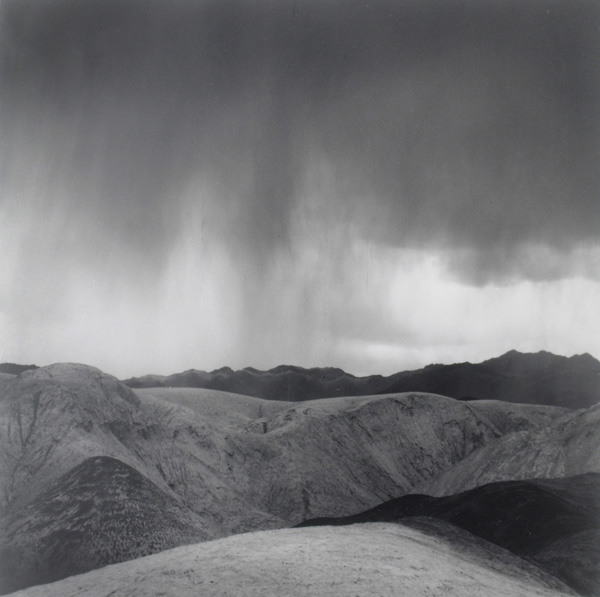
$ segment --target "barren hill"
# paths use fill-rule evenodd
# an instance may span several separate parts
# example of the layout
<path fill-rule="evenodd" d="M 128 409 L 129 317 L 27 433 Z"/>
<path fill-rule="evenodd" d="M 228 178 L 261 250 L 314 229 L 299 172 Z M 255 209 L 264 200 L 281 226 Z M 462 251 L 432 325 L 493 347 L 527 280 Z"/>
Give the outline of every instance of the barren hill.
<path fill-rule="evenodd" d="M 126 563 L 118 564 L 51 584 L 16 593 L 14 597 L 109 597 L 175 595 L 179 597 L 241 595 L 248 597 L 270 595 L 336 597 L 418 595 L 441 597 L 450 594 L 472 597 L 484 595 L 491 597 L 555 597 L 572 594 L 568 587 L 533 564 L 446 523 L 418 519 L 409 526 L 385 523 L 357 525 L 346 527 L 320 527 L 256 532 L 174 549 Z"/>

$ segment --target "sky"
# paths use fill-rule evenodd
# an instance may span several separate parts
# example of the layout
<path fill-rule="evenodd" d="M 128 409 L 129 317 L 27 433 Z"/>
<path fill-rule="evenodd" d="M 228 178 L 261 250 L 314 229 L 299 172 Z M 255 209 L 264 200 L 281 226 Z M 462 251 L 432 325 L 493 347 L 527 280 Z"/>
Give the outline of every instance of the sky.
<path fill-rule="evenodd" d="M 37 0 L 0 0 L 0 362 L 47 364 L 64 361 L 88 363 L 120 377 L 223 367 L 336 366 L 358 375 L 414 369 L 430 363 L 478 362 L 511 349 L 600 356 L 600 9 L 596 1 L 322 0 Z"/>

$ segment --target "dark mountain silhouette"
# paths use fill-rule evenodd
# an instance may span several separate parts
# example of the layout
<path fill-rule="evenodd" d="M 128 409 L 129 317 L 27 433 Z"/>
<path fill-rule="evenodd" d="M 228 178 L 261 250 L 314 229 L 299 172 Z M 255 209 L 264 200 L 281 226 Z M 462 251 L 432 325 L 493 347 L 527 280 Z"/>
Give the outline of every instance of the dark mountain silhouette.
<path fill-rule="evenodd" d="M 536 560 L 540 556 L 539 563 L 583 594 L 597 594 L 600 590 L 600 544 L 591 545 L 591 539 L 600 533 L 600 474 L 590 473 L 583 475 L 560 479 L 543 479 L 491 483 L 459 494 L 438 498 L 425 495 L 407 495 L 384 503 L 374 508 L 352 516 L 309 520 L 297 526 L 342 525 L 370 522 L 394 522 L 413 517 L 430 517 L 450 522 L 475 535 L 520 555 Z M 576 552 L 585 546 L 585 558 Z M 595 567 L 589 563 L 595 560 Z"/>
<path fill-rule="evenodd" d="M 588 354 L 566 357 L 544 352 L 527 354 L 511 351 L 503 355 L 478 364 L 464 363 L 448 365 L 431 365 L 419 370 L 396 373 L 388 377 L 379 376 L 355 377 L 337 368 L 319 368 L 305 369 L 293 366 L 279 366 L 266 372 L 251 368 L 235 371 L 225 368 L 209 372 L 193 370 L 164 377 L 152 375 L 124 380 L 125 384 L 133 388 L 154 387 L 193 387 L 220 390 L 273 400 L 301 401 L 328 397 L 372 395 L 407 392 L 423 392 L 443 395 L 462 400 L 499 400 L 517 403 L 542 404 L 560 406 L 577 409 L 592 406 L 600 401 L 600 362 Z"/>

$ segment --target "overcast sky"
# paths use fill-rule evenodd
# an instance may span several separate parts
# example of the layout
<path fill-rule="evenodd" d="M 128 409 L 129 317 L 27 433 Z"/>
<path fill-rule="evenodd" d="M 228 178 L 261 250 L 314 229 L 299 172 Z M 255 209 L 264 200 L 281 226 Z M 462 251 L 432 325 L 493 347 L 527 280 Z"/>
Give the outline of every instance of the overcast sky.
<path fill-rule="evenodd" d="M 600 7 L 596 1 L 310 0 L 164 0 L 0 0 L 0 360 L 43 365 L 59 361 L 88 362 L 120 377 L 225 366 L 268 368 L 284 363 L 306 366 L 339 366 L 355 374 L 387 373 L 435 362 L 479 361 L 512 350 L 600 354 Z"/>

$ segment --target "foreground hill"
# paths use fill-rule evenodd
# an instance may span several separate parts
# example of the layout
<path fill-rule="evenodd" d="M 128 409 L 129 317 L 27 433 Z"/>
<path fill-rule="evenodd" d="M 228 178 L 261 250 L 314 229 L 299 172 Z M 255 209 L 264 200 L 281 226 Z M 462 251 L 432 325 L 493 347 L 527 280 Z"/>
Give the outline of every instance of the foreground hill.
<path fill-rule="evenodd" d="M 521 403 L 555 405 L 578 409 L 592 406 L 600 401 L 600 362 L 588 354 L 578 355 L 569 358 L 545 352 L 527 354 L 511 351 L 503 355 L 478 364 L 464 363 L 449 365 L 431 365 L 419 370 L 398 373 L 388 377 L 378 375 L 358 378 L 336 368 L 319 368 L 307 369 L 291 366 L 280 366 L 267 371 L 261 371 L 251 368 L 235 371 L 227 367 L 210 372 L 192 370 L 167 376 L 151 375 L 125 380 L 125 384 L 133 388 L 154 387 L 193 387 L 220 390 L 273 400 L 301 401 L 328 397 L 370 395 L 410 392 L 421 392 L 438 394 L 464 400 L 485 399 Z"/>
<path fill-rule="evenodd" d="M 372 509 L 348 517 L 315 519 L 304 522 L 300 526 L 345 525 L 369 522 L 394 522 L 410 517 L 431 517 L 452 523 L 473 534 L 519 555 L 532 558 L 560 578 L 585 595 L 600 595 L 600 544 L 588 545 L 592 536 L 600 536 L 600 474 L 590 473 L 586 475 L 561 479 L 498 482 L 482 486 L 457 495 L 437 498 L 425 495 L 407 495 L 384 503 Z"/>
<path fill-rule="evenodd" d="M 19 553 L 20 567 L 0 560 L 0 575 L 13 583 L 6 590 L 26 586 L 31 580 L 24 571 L 33 566 L 53 577 L 49 571 L 56 568 L 70 574 L 97 565 L 138 557 L 145 548 L 138 527 L 124 525 L 119 537 L 119 548 L 99 558 L 95 548 L 79 549 L 80 545 L 95 545 L 93 538 L 84 536 L 112 523 L 111 497 L 120 491 L 131 498 L 152 521 L 163 510 L 177 512 L 197 537 L 211 539 L 241 532 L 287 526 L 312 517 L 349 515 L 406 493 L 508 435 L 553 427 L 570 411 L 558 408 L 487 401 L 466 403 L 440 396 L 419 393 L 326 399 L 299 403 L 276 402 L 200 389 L 147 389 L 134 391 L 93 367 L 63 364 L 26 371 L 6 382 L 0 397 L 0 513 L 5 529 L 4 553 Z M 177 528 L 167 537 L 159 524 L 149 537 L 160 548 L 191 539 Z M 61 565 L 56 567 L 49 544 L 62 533 L 71 540 L 62 542 Z M 582 426 L 576 439 L 582 446 L 599 442 Z M 88 519 L 85 510 L 92 496 L 98 496 L 97 517 Z M 580 463 L 573 461 L 558 476 L 580 473 Z M 99 468 L 103 474 L 89 473 L 99 463 L 113 463 Z M 62 507 L 73 498 L 77 507 Z"/>
<path fill-rule="evenodd" d="M 515 597 L 554 596 L 572 594 L 566 586 L 536 566 L 512 554 L 446 523 L 417 519 L 408 526 L 396 524 L 366 524 L 340 528 L 326 527 L 256 532 L 167 551 L 130 562 L 111 566 L 49 585 L 34 587 L 14 595 L 22 597 L 148 596 L 171 595 L 181 597 L 201 595 L 207 596 L 243 595 L 247 597 L 269 595 L 339 597 L 362 595 L 394 596 L 401 595 L 427 595 L 434 597 L 451 594 L 464 596 Z"/>

